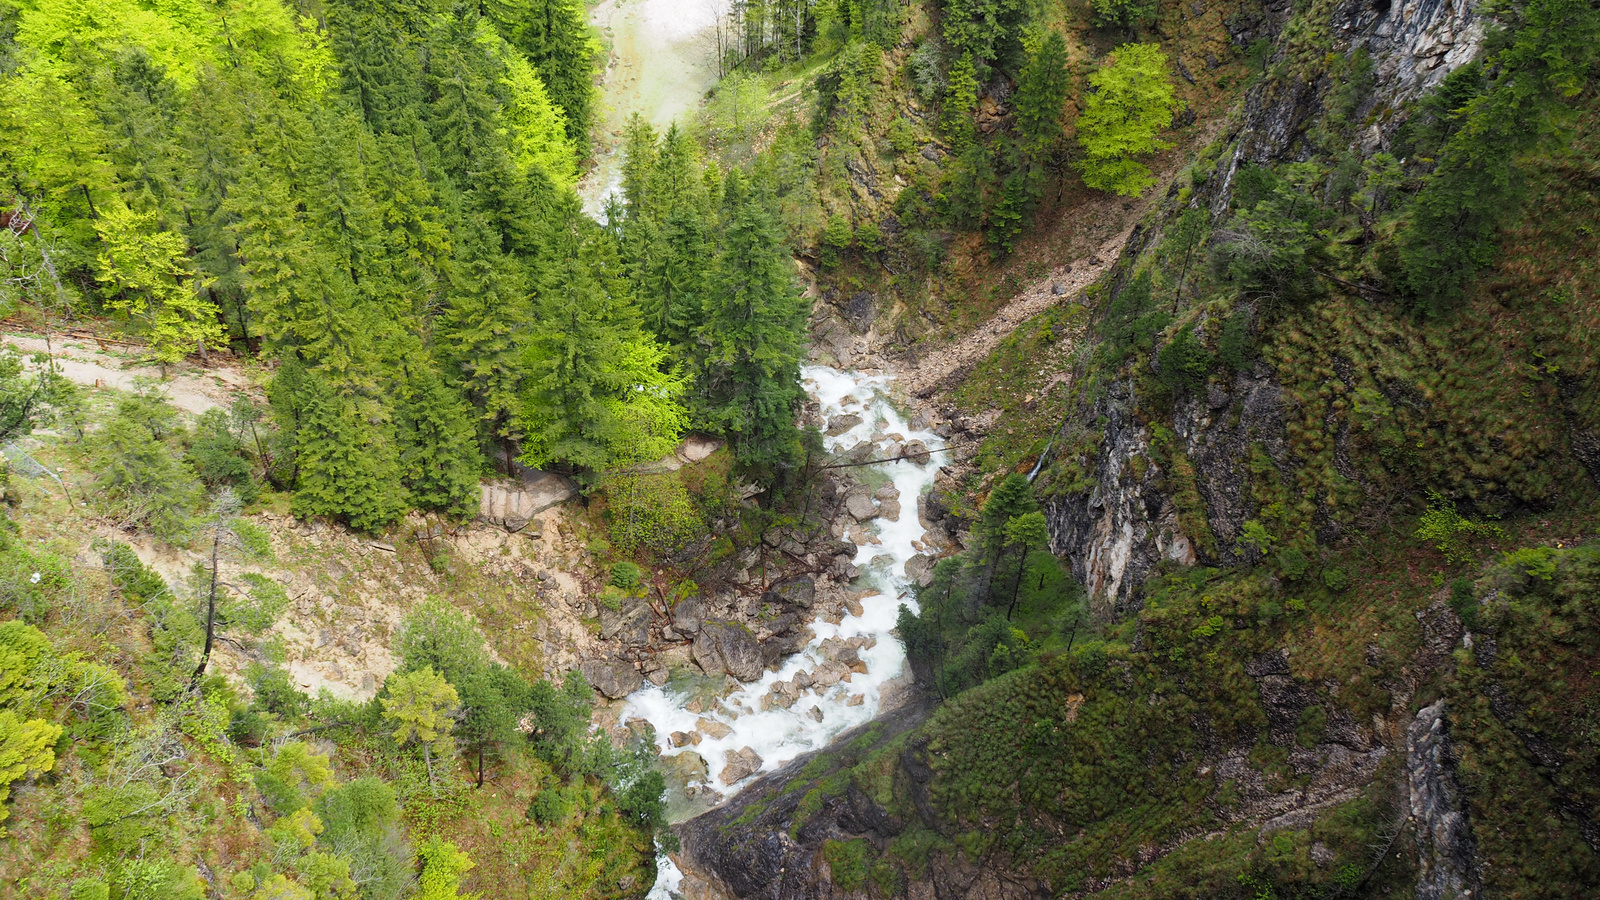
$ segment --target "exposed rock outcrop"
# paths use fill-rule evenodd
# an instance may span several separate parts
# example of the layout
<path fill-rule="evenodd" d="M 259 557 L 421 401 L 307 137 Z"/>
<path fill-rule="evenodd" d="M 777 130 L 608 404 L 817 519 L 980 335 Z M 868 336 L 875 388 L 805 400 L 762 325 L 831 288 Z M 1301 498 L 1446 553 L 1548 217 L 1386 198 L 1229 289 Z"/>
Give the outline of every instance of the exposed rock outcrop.
<path fill-rule="evenodd" d="M 1416 900 L 1465 900 L 1483 895 L 1475 858 L 1476 847 L 1455 774 L 1455 764 L 1449 740 L 1445 701 L 1441 699 L 1419 711 L 1407 730 L 1407 753 L 1406 766 L 1411 816 L 1414 824 L 1418 856 Z"/>
<path fill-rule="evenodd" d="M 693 660 L 708 673 L 725 673 L 746 682 L 760 678 L 764 667 L 764 661 L 760 646 L 754 634 L 742 623 L 730 621 L 707 621 L 702 624 L 692 646 Z"/>

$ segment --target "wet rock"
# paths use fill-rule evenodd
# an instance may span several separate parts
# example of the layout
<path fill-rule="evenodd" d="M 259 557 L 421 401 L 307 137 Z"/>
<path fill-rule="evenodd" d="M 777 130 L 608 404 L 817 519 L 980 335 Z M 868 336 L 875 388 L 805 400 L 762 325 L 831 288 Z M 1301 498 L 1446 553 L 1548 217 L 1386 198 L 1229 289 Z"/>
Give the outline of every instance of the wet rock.
<path fill-rule="evenodd" d="M 703 717 L 696 720 L 696 730 L 708 738 L 715 740 L 719 740 L 728 736 L 732 731 L 731 727 L 721 722 Z"/>
<path fill-rule="evenodd" d="M 850 695 L 846 702 L 846 706 L 851 707 L 855 707 L 863 705 L 865 700 L 865 695 L 861 694 Z"/>
<path fill-rule="evenodd" d="M 785 580 L 770 587 L 763 597 L 763 601 L 775 604 L 786 604 L 802 608 L 810 608 L 815 601 L 816 593 L 815 581 L 811 575 L 804 575 Z"/>
<path fill-rule="evenodd" d="M 921 587 L 927 587 L 932 584 L 936 560 L 928 555 L 918 553 L 905 562 L 905 573 L 907 577 Z"/>
<path fill-rule="evenodd" d="M 730 621 L 707 621 L 702 624 L 692 646 L 693 659 L 708 673 L 725 673 L 745 682 L 756 680 L 761 676 L 764 661 L 760 647 L 753 633 L 741 623 Z"/>
<path fill-rule="evenodd" d="M 678 748 L 699 744 L 702 736 L 696 732 L 690 732 L 674 731 L 669 736 L 669 741 L 673 747 Z"/>
<path fill-rule="evenodd" d="M 839 662 L 831 660 L 826 660 L 815 668 L 812 674 L 813 685 L 817 687 L 830 687 L 840 682 L 849 680 L 853 674 L 847 666 Z"/>
<path fill-rule="evenodd" d="M 838 436 L 860 425 L 863 421 L 861 416 L 854 414 L 846 414 L 829 419 L 829 426 L 825 433 L 829 436 Z"/>
<path fill-rule="evenodd" d="M 644 681 L 641 674 L 630 664 L 622 660 L 591 659 L 581 662 L 579 669 L 591 686 L 609 699 L 620 699 L 639 689 Z"/>
<path fill-rule="evenodd" d="M 731 785 L 759 771 L 765 761 L 748 746 L 729 754 L 727 763 L 719 775 L 719 779 L 725 784 Z"/>
<path fill-rule="evenodd" d="M 686 751 L 664 757 L 663 766 L 669 779 L 684 784 L 704 783 L 709 781 L 709 768 L 705 760 L 699 753 L 692 751 Z"/>
<path fill-rule="evenodd" d="M 898 500 L 882 500 L 879 506 L 879 513 L 881 517 L 892 522 L 898 522 L 901 512 L 901 505 Z"/>
<path fill-rule="evenodd" d="M 925 465 L 930 461 L 931 457 L 929 449 L 924 442 L 917 440 L 910 440 L 903 446 L 903 455 L 913 462 L 918 465 Z"/>
<path fill-rule="evenodd" d="M 820 706 L 813 706 L 806 710 L 805 715 L 814 721 L 819 722 L 823 721 L 824 717 L 824 712 Z"/>
<path fill-rule="evenodd" d="M 858 521 L 866 521 L 876 517 L 878 513 L 878 509 L 870 496 L 863 492 L 855 492 L 848 496 L 845 502 L 845 510 Z"/>

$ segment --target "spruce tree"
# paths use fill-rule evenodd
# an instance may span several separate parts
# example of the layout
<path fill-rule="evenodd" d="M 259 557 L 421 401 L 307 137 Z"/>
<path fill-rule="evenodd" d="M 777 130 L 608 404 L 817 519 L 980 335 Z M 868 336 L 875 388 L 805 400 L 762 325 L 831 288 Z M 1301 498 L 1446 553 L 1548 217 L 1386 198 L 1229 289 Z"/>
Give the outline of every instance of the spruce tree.
<path fill-rule="evenodd" d="M 299 417 L 296 445 L 298 475 L 291 505 L 296 517 L 326 516 L 341 519 L 357 530 L 375 532 L 392 524 L 405 509 L 405 495 L 393 443 L 382 426 L 372 423 L 361 411 L 355 398 L 339 391 L 318 374 L 307 373 L 298 397 Z"/>
<path fill-rule="evenodd" d="M 746 465 L 772 469 L 794 461 L 801 449 L 795 419 L 802 396 L 798 375 L 807 308 L 794 281 L 792 267 L 780 233 L 762 197 L 735 171 L 726 178 L 723 205 L 725 219 L 719 252 L 707 282 L 705 320 L 699 335 L 705 351 L 699 388 L 704 417 L 728 434 L 738 459 Z"/>
<path fill-rule="evenodd" d="M 408 367 L 408 375 L 396 411 L 401 481 L 409 492 L 411 505 L 421 509 L 437 511 L 457 518 L 466 518 L 476 512 L 479 498 L 478 473 L 481 462 L 469 409 L 459 395 L 444 384 L 431 368 L 431 361 L 424 359 L 419 366 Z"/>

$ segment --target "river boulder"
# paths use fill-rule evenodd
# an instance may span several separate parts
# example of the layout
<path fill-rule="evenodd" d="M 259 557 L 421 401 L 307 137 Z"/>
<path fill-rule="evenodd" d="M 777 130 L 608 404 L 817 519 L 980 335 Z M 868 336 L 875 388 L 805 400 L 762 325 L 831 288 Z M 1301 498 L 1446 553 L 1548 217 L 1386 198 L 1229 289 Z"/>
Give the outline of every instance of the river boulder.
<path fill-rule="evenodd" d="M 863 490 L 851 493 L 845 500 L 845 510 L 858 521 L 866 521 L 878 516 L 878 510 L 871 496 Z"/>
<path fill-rule="evenodd" d="M 731 785 L 759 771 L 764 761 L 754 750 L 747 746 L 728 755 L 726 764 L 719 775 L 719 779 L 725 784 Z"/>
<path fill-rule="evenodd" d="M 769 588 L 763 598 L 766 602 L 776 604 L 787 604 L 803 608 L 810 608 L 815 600 L 816 593 L 815 580 L 809 575 L 803 575 L 777 583 Z"/>
<path fill-rule="evenodd" d="M 644 681 L 642 676 L 629 662 L 613 659 L 590 659 L 580 663 L 579 669 L 591 686 L 610 699 L 620 699 L 639 689 Z"/>
<path fill-rule="evenodd" d="M 692 654 L 696 663 L 709 674 L 725 673 L 745 682 L 759 679 L 763 670 L 763 656 L 755 635 L 745 626 L 737 621 L 714 621 L 703 622 L 692 646 Z"/>

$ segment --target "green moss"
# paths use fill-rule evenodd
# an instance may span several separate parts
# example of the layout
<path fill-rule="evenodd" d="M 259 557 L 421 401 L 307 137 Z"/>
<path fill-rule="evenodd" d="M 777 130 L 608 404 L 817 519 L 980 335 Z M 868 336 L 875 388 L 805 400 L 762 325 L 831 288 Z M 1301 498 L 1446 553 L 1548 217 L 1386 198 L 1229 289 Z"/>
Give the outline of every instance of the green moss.
<path fill-rule="evenodd" d="M 847 841 L 827 840 L 823 846 L 823 857 L 829 866 L 833 884 L 846 891 L 859 891 L 867 886 L 873 847 L 866 841 L 860 838 Z"/>

